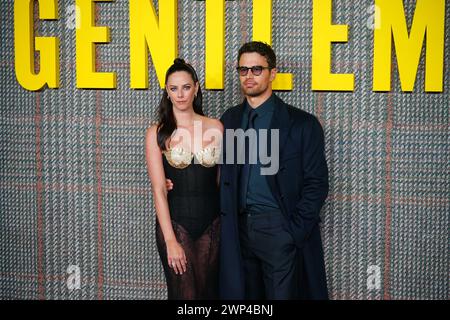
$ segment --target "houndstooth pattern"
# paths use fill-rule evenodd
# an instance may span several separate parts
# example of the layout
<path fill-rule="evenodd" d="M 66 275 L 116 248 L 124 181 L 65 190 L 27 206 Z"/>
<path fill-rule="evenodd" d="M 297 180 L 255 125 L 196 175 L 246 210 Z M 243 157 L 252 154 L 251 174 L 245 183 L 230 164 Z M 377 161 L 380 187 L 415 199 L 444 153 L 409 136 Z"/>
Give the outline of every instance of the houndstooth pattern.
<path fill-rule="evenodd" d="M 133 90 L 129 88 L 129 0 L 98 4 L 97 24 L 111 27 L 111 44 L 98 46 L 98 70 L 117 72 L 118 86 L 116 90 L 76 90 L 75 57 L 75 30 L 68 27 L 67 9 L 74 1 L 59 0 L 59 21 L 40 21 L 37 27 L 41 34 L 60 37 L 61 89 L 29 92 L 20 87 L 15 78 L 14 63 L 13 1 L 0 1 L 1 40 L 0 59 L 1 153 L 0 200 L 0 299 L 165 299 L 167 292 L 154 237 L 155 214 L 143 149 L 145 129 L 156 120 L 161 91 L 150 59 L 149 90 Z M 445 71 L 444 93 L 424 94 L 424 60 L 420 62 L 414 94 L 401 93 L 396 63 L 394 58 L 392 93 L 372 93 L 373 31 L 367 27 L 372 1 L 333 0 L 333 23 L 349 25 L 349 43 L 333 46 L 333 72 L 355 74 L 355 89 L 352 93 L 311 91 L 311 45 L 312 1 L 273 0 L 273 46 L 277 54 L 279 71 L 294 73 L 294 91 L 277 93 L 282 99 L 317 116 L 324 127 L 330 178 L 330 193 L 322 211 L 322 228 L 329 293 L 332 299 L 449 299 L 448 242 L 450 178 L 449 173 L 449 78 Z M 207 115 L 217 118 L 229 107 L 240 102 L 239 81 L 234 70 L 237 52 L 242 43 L 252 39 L 252 1 L 226 1 L 225 70 L 225 89 L 221 91 L 204 91 L 204 110 Z M 179 54 L 196 68 L 200 79 L 204 79 L 205 3 L 201 1 L 180 0 L 178 4 Z M 367 287 L 368 269 L 372 266 L 380 267 L 382 287 L 373 290 Z M 81 274 L 81 289 L 70 289 L 67 284 L 71 277 L 67 272 L 69 266 L 78 266 Z M 450 8 L 446 6 L 445 70 L 449 67 Z M 414 11 L 414 1 L 404 1 L 409 27 Z"/>

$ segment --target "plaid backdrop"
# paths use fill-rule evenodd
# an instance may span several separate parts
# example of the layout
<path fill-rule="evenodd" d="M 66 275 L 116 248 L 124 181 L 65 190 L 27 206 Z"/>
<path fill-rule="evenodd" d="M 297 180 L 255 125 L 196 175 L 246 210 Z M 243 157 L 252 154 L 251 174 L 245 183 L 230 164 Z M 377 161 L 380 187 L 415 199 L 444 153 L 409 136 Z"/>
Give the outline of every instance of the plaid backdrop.
<path fill-rule="evenodd" d="M 111 44 L 98 46 L 97 66 L 99 71 L 116 71 L 119 87 L 115 90 L 76 90 L 75 57 L 74 1 L 59 0 L 59 21 L 39 21 L 36 27 L 40 34 L 60 37 L 60 89 L 29 92 L 17 84 L 14 68 L 13 0 L 1 0 L 0 5 L 1 37 L 0 60 L 1 151 L 0 198 L 0 299 L 166 299 L 166 287 L 154 237 L 155 213 L 144 156 L 144 132 L 156 118 L 161 92 L 150 61 L 150 89 L 133 91 L 129 86 L 129 1 L 121 0 L 97 5 L 97 24 L 111 27 Z M 273 4 L 273 46 L 277 54 L 279 71 L 294 73 L 294 91 L 278 93 L 283 100 L 318 116 L 326 133 L 326 153 L 330 174 L 330 193 L 322 211 L 323 223 L 322 227 L 329 292 L 332 299 L 449 299 L 449 119 L 450 5 L 446 7 L 446 38 L 444 92 L 436 94 L 424 93 L 424 63 L 422 55 L 414 93 L 401 93 L 397 67 L 394 62 L 392 93 L 372 93 L 373 31 L 367 26 L 373 1 L 334 0 L 334 20 L 335 24 L 349 24 L 349 43 L 333 46 L 333 68 L 335 72 L 355 74 L 355 91 L 349 92 L 311 92 L 311 55 L 312 1 L 275 0 Z M 204 108 L 207 115 L 218 118 L 229 107 L 241 101 L 238 79 L 234 69 L 236 54 L 241 44 L 252 39 L 252 1 L 226 1 L 226 32 L 225 91 L 204 91 Z M 180 0 L 178 5 L 179 17 L 179 54 L 193 65 L 204 80 L 205 3 L 201 1 Z M 409 27 L 415 8 L 415 1 L 404 1 Z M 381 281 L 379 288 L 366 285 L 369 277 L 378 271 Z M 77 273 L 80 277 L 80 289 L 72 282 Z"/>

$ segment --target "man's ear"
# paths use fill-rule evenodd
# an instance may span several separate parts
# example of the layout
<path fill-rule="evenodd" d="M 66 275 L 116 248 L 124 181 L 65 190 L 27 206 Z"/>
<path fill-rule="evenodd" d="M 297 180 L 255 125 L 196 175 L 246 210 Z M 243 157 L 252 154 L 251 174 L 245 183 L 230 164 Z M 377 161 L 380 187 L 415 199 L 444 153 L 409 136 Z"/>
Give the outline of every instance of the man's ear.
<path fill-rule="evenodd" d="M 270 75 L 270 80 L 271 82 L 274 81 L 275 78 L 277 73 L 277 68 L 274 68 L 270 70 L 271 74 Z"/>

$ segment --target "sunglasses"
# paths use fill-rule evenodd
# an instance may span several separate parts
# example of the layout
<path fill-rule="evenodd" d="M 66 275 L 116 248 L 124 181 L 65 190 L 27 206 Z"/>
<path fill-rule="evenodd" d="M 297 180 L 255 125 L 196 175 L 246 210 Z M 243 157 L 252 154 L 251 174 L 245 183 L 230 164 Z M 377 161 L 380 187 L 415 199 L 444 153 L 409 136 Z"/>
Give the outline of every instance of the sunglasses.
<path fill-rule="evenodd" d="M 271 69 L 270 67 L 256 66 L 249 67 L 241 66 L 240 66 L 236 68 L 240 75 L 241 76 L 245 76 L 247 75 L 249 70 L 251 70 L 252 74 L 256 76 L 262 75 L 261 74 L 264 69 Z"/>

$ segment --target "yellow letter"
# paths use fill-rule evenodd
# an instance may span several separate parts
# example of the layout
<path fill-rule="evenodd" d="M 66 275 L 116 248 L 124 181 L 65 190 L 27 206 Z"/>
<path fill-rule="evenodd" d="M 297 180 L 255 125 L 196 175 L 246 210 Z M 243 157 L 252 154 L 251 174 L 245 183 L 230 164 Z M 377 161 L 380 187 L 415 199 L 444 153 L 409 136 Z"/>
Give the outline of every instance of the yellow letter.
<path fill-rule="evenodd" d="M 206 0 L 206 50 L 205 55 L 206 59 L 205 68 L 205 89 L 224 89 L 224 20 L 225 0 Z"/>
<path fill-rule="evenodd" d="M 39 90 L 47 84 L 49 88 L 59 88 L 59 39 L 55 37 L 36 37 L 34 42 L 34 0 L 16 1 L 14 3 L 15 56 L 15 68 L 17 80 L 21 86 L 28 90 L 35 91 Z M 57 11 L 57 4 L 55 0 L 39 0 L 39 18 L 49 20 L 58 19 Z M 39 73 L 35 74 L 35 67 L 34 58 L 35 50 L 40 52 L 40 56 Z"/>
<path fill-rule="evenodd" d="M 266 42 L 267 44 L 271 45 L 272 41 L 272 0 L 253 0 L 253 40 Z M 291 73 L 277 73 L 276 77 L 272 84 L 273 90 L 292 90 L 293 86 L 293 77 Z"/>
<path fill-rule="evenodd" d="M 150 51 L 152 59 L 161 88 L 165 87 L 165 74 L 167 70 L 172 64 L 177 55 L 177 0 L 169 0 L 159 1 L 159 20 L 151 0 L 130 0 L 130 56 L 131 88 L 142 89 L 148 88 L 148 48 Z"/>
<path fill-rule="evenodd" d="M 108 2 L 112 0 L 76 0 L 77 11 L 76 46 L 77 87 L 78 88 L 102 88 L 111 89 L 116 88 L 116 73 L 96 72 L 96 53 L 95 43 L 109 43 L 110 40 L 109 27 L 95 27 L 95 2 Z"/>
<path fill-rule="evenodd" d="M 410 34 L 408 33 L 402 0 L 375 0 L 376 5 L 380 8 L 381 15 L 379 23 L 380 28 L 375 29 L 374 38 L 373 91 L 389 91 L 391 86 L 391 33 L 394 40 L 402 91 L 407 92 L 413 91 L 419 62 L 425 35 L 426 35 L 425 92 L 443 92 L 444 33 L 445 11 L 445 0 L 417 0 L 415 12 Z"/>
<path fill-rule="evenodd" d="M 331 42 L 348 42 L 348 30 L 347 25 L 335 25 L 331 24 L 332 20 L 332 0 L 314 0 L 313 3 L 312 60 L 312 90 L 343 91 L 354 91 L 354 74 L 331 74 Z"/>

